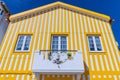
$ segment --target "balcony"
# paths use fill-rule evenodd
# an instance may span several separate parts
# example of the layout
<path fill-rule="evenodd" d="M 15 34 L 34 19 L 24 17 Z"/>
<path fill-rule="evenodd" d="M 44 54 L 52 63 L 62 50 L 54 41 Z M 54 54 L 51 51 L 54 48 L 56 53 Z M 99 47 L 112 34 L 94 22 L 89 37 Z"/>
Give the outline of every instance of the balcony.
<path fill-rule="evenodd" d="M 34 51 L 36 52 L 32 55 L 34 55 L 34 59 L 33 63 L 32 70 L 34 73 L 45 73 L 45 74 L 49 73 L 53 74 L 54 73 L 69 73 L 73 74 L 74 73 L 78 73 L 80 74 L 84 72 L 84 67 L 83 62 L 82 55 L 81 51 L 74 50 L 64 51 L 56 51 L 42 50 L 40 51 Z"/>

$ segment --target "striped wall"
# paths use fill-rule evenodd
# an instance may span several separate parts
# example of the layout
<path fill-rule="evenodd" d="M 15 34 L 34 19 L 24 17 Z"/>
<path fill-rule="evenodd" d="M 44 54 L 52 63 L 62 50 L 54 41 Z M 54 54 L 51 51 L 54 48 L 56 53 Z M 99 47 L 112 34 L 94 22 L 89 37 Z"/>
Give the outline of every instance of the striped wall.
<path fill-rule="evenodd" d="M 10 22 L 10 23 L 3 41 L 2 40 L 1 51 L 0 55 L 2 58 L 0 62 L 0 80 L 7 78 L 9 79 L 16 80 L 34 80 L 35 76 L 31 71 L 32 64 L 34 51 L 37 50 L 49 50 L 50 48 L 50 43 L 51 35 L 52 33 L 57 34 L 63 34 L 68 33 L 70 37 L 69 36 L 68 42 L 69 40 L 68 49 L 71 50 L 80 50 L 82 51 L 85 69 L 85 73 L 82 76 L 81 80 L 97 79 L 101 79 L 105 78 L 106 80 L 109 79 L 119 80 L 120 78 L 120 73 L 119 58 L 120 54 L 115 41 L 114 36 L 112 32 L 111 27 L 109 23 L 97 18 L 98 19 L 95 18 L 79 12 L 78 11 L 74 11 L 70 9 L 61 7 L 54 7 L 50 9 L 47 9 L 38 13 L 31 14 L 25 17 L 19 18 L 20 19 L 15 19 L 14 22 Z M 18 52 L 20 53 L 14 52 L 14 48 L 17 40 L 18 34 L 32 34 L 32 40 L 30 46 L 30 52 Z M 93 52 L 94 53 L 89 52 L 88 47 L 87 38 L 86 38 L 88 34 L 96 34 L 101 36 L 102 44 L 104 51 L 102 52 L 97 53 Z"/>

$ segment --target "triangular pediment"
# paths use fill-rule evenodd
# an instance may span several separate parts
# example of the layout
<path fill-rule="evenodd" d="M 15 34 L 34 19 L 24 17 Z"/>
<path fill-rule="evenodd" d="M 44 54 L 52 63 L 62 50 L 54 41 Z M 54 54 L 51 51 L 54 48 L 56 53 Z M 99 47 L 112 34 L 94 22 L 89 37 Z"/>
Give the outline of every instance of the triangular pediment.
<path fill-rule="evenodd" d="M 95 12 L 81 8 L 68 4 L 61 2 L 57 1 L 59 2 L 53 2 L 55 3 L 48 4 L 44 6 L 39 7 L 34 9 L 19 13 L 11 16 L 10 19 L 11 20 L 22 17 L 26 16 L 30 14 L 34 14 L 40 12 L 41 11 L 43 11 L 46 10 L 44 11 L 49 10 L 55 8 L 63 8 L 74 11 L 79 12 L 86 15 L 98 18 L 108 21 L 110 20 L 110 17 L 106 15 Z"/>

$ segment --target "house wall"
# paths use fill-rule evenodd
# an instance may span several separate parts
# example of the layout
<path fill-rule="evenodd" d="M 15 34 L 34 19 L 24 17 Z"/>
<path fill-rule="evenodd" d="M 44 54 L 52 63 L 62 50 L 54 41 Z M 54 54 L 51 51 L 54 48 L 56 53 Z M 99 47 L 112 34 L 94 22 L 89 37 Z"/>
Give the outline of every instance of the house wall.
<path fill-rule="evenodd" d="M 56 34 L 60 35 L 67 34 L 68 36 L 68 50 L 80 50 L 82 51 L 85 69 L 85 73 L 82 76 L 82 80 L 89 80 L 89 77 L 91 80 L 96 79 L 101 79 L 105 78 L 106 80 L 109 79 L 119 80 L 120 79 L 120 75 L 119 58 L 120 54 L 116 44 L 115 39 L 113 33 L 111 29 L 111 25 L 107 22 L 103 20 L 89 16 L 80 12 L 69 9 L 56 7 L 48 10 L 40 11 L 40 13 L 36 13 L 31 15 L 29 15 L 24 18 L 15 19 L 14 22 L 10 22 L 10 23 L 3 41 L 2 44 L 0 56 L 1 54 L 2 58 L 0 62 L 0 74 L 0 79 L 5 79 L 5 78 L 14 80 L 30 80 L 34 78 L 35 78 L 35 76 L 31 71 L 32 64 L 34 51 L 39 50 L 50 50 L 50 46 L 51 36 L 52 34 Z M 32 35 L 32 39 L 30 45 L 30 51 L 28 52 L 15 52 L 14 50 L 17 40 L 19 34 L 30 34 Z M 105 51 L 101 52 L 89 52 L 88 46 L 87 35 L 90 35 L 88 34 L 95 35 L 100 35 L 101 37 L 103 49 Z"/>

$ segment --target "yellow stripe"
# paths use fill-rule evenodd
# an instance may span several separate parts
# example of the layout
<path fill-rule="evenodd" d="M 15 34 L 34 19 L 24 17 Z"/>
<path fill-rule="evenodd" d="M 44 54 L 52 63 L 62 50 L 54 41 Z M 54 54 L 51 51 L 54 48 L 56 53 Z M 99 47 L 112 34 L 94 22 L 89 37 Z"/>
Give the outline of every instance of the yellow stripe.
<path fill-rule="evenodd" d="M 28 56 L 28 61 L 26 67 L 26 71 L 28 71 L 30 63 L 31 55 Z"/>
<path fill-rule="evenodd" d="M 50 33 L 52 32 L 52 11 L 53 13 L 52 9 L 49 13 L 49 18 L 50 22 L 49 26 L 50 24 L 49 28 L 50 26 L 49 30 L 50 29 L 48 33 L 49 37 L 48 38 L 48 50 L 50 50 L 51 43 L 51 39 L 50 35 L 51 37 Z"/>
<path fill-rule="evenodd" d="M 105 66 L 107 66 L 105 62 L 104 55 L 102 55 L 103 64 L 105 72 L 106 70 L 107 72 L 107 67 Z"/>
<path fill-rule="evenodd" d="M 16 69 L 14 70 L 18 70 L 19 66 L 18 64 L 20 64 L 21 56 L 22 55 L 19 55 L 17 65 L 16 64 Z"/>
<path fill-rule="evenodd" d="M 58 9 L 56 6 L 55 9 L 53 13 L 54 18 L 53 23 L 54 23 L 52 27 L 53 31 L 53 32 L 57 32 L 58 25 L 58 21 L 57 17 L 59 16 L 57 16 L 58 14 L 57 15 L 58 11 L 57 13 Z"/>
<path fill-rule="evenodd" d="M 31 21 L 31 25 L 29 26 L 30 28 L 30 32 L 32 32 L 32 27 L 34 22 L 33 18 L 34 20 L 34 16 L 32 14 L 31 16 L 32 20 Z"/>
<path fill-rule="evenodd" d="M 63 32 L 67 32 L 66 29 L 67 28 L 66 23 L 67 25 L 66 20 L 66 9 L 64 8 L 62 9 L 63 15 L 62 13 L 62 18 L 63 30 L 64 28 Z"/>
<path fill-rule="evenodd" d="M 22 27 L 21 32 L 24 31 L 26 20 L 24 17 L 23 21 L 23 25 L 20 27 Z"/>
<path fill-rule="evenodd" d="M 30 23 L 30 17 L 26 18 L 28 19 L 28 21 L 26 25 L 26 31 L 24 32 L 28 32 L 28 30 Z"/>
<path fill-rule="evenodd" d="M 47 49 L 46 48 L 46 45 L 48 32 L 48 21 L 49 13 L 47 11 L 46 16 L 46 24 L 45 28 L 44 32 L 45 30 L 44 35 L 44 46 L 43 50 Z"/>
<path fill-rule="evenodd" d="M 114 54 L 112 54 L 116 57 L 114 57 L 114 61 L 118 62 L 117 63 L 117 64 L 116 68 L 118 65 L 118 69 L 116 70 L 120 69 L 119 64 L 119 60 L 117 54 L 118 51 L 115 51 L 118 49 L 116 45 L 114 45 L 116 41 L 115 40 L 113 36 L 112 38 L 113 34 L 110 34 L 113 32 L 109 33 L 109 29 L 107 28 L 111 26 L 106 25 L 109 23 L 105 23 L 107 31 L 108 31 L 108 33 L 107 33 L 110 39 L 111 44 L 112 46 L 111 47 L 113 50 Z"/>
<path fill-rule="evenodd" d="M 20 70 L 24 70 L 25 61 L 27 60 L 25 53 L 24 55 L 21 68 Z M 20 66 L 20 65 L 19 64 L 19 66 Z"/>
<path fill-rule="evenodd" d="M 112 66 L 115 65 L 113 61 L 113 59 L 111 53 L 110 46 L 108 42 L 107 36 L 104 29 L 102 28 L 105 28 L 103 27 L 100 28 L 103 29 L 103 32 L 106 40 L 106 42 L 108 45 L 107 44 L 108 50 L 110 53 L 109 52 L 110 58 L 108 58 L 112 60 L 111 64 L 112 62 Z M 103 26 L 103 22 L 101 23 L 102 25 Z M 113 68 L 114 68 L 114 67 L 113 66 Z"/>
<path fill-rule="evenodd" d="M 86 22 L 86 26 L 88 30 L 88 32 L 90 32 L 90 28 L 88 24 L 88 16 L 87 15 L 85 16 Z"/>
<path fill-rule="evenodd" d="M 95 19 L 93 17 L 93 22 L 92 20 L 95 30 L 95 32 L 98 32 L 97 27 L 95 23 Z"/>
<path fill-rule="evenodd" d="M 78 15 L 77 11 L 75 16 L 76 28 L 76 35 L 77 45 L 77 49 L 80 50 L 80 44 L 81 46 L 79 38 L 81 36 L 77 35 L 81 33 L 79 33 L 79 24 L 78 19 Z"/>
<path fill-rule="evenodd" d="M 40 46 L 40 50 L 42 50 L 42 46 L 43 42 L 42 44 L 43 32 L 44 29 L 43 25 L 44 26 L 45 14 L 43 12 L 42 16 L 43 15 L 42 25 L 42 30 L 40 36 L 40 44 L 41 42 Z"/>
<path fill-rule="evenodd" d="M 62 31 L 61 28 L 62 27 L 61 22 L 61 8 L 59 6 L 58 11 L 58 27 L 59 25 L 58 29 L 59 28 L 58 32 L 61 32 Z"/>

